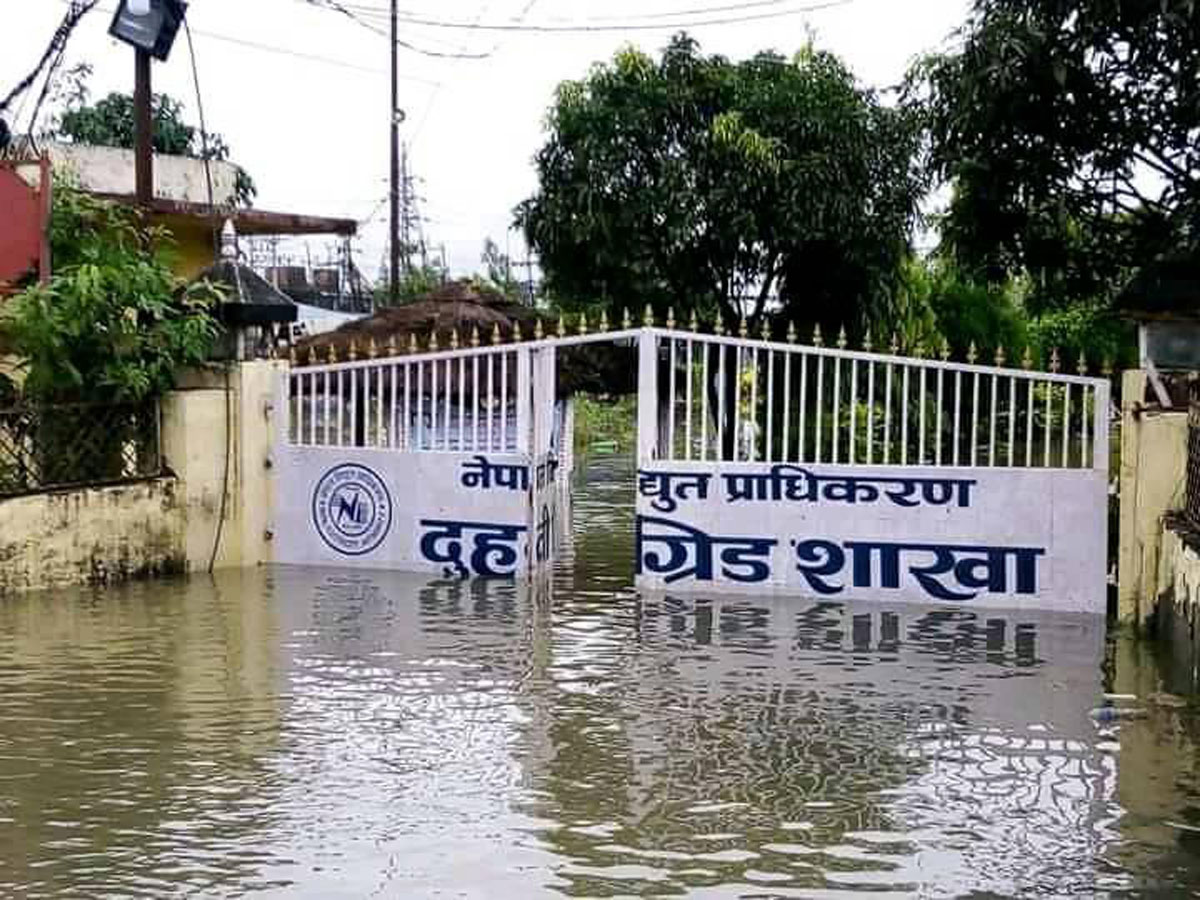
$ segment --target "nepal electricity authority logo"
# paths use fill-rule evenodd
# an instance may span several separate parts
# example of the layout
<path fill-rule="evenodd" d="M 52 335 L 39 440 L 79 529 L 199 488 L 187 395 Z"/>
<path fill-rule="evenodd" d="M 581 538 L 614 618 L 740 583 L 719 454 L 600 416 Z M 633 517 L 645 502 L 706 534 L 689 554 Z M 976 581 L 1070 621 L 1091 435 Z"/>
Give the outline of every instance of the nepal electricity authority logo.
<path fill-rule="evenodd" d="M 328 471 L 317 484 L 313 497 L 313 520 L 318 533 L 326 544 L 339 553 L 348 556 L 361 556 L 375 550 L 386 537 L 392 524 L 393 510 L 391 497 L 382 479 L 370 469 L 358 464 L 342 464 Z"/>

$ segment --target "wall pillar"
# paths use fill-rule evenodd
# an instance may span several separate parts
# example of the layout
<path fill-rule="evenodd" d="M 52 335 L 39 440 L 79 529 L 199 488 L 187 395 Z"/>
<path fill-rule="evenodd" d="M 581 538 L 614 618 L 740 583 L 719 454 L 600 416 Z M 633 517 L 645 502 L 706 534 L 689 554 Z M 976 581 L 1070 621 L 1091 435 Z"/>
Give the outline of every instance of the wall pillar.
<path fill-rule="evenodd" d="M 642 329 L 638 336 L 638 377 L 637 418 L 638 466 L 644 465 L 657 459 L 659 455 L 658 367 L 658 337 L 650 329 Z"/>
<path fill-rule="evenodd" d="M 1143 627 L 1153 616 L 1157 597 L 1159 560 L 1163 517 L 1182 504 L 1185 485 L 1187 453 L 1187 412 L 1146 408 L 1145 399 L 1147 376 L 1144 370 L 1131 370 L 1123 375 L 1120 484 L 1120 529 L 1118 568 L 1118 614 L 1121 622 Z"/>
<path fill-rule="evenodd" d="M 185 556 L 187 571 L 200 572 L 215 569 L 255 566 L 270 561 L 275 502 L 272 454 L 280 418 L 278 385 L 288 365 L 281 361 L 253 361 L 191 371 L 180 379 L 179 387 L 163 397 L 163 462 L 180 480 L 185 510 Z"/>

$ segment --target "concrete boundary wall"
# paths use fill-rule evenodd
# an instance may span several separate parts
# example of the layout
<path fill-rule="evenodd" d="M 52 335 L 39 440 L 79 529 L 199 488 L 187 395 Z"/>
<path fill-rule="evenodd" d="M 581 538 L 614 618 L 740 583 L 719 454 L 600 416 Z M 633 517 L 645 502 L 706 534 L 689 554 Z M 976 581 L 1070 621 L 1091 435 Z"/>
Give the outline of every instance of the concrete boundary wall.
<path fill-rule="evenodd" d="M 34 494 L 0 500 L 0 594 L 82 584 L 103 583 L 180 572 L 185 566 L 182 552 L 185 517 L 180 487 L 175 478 L 168 477 L 113 485 Z"/>
<path fill-rule="evenodd" d="M 162 400 L 162 454 L 166 474 L 161 478 L 116 485 L 67 489 L 0 500 L 0 594 L 175 573 L 207 571 L 211 562 L 216 569 L 256 566 L 271 560 L 275 495 L 272 452 L 277 424 L 276 406 L 279 375 L 287 363 L 263 361 L 212 367 L 187 373 Z"/>

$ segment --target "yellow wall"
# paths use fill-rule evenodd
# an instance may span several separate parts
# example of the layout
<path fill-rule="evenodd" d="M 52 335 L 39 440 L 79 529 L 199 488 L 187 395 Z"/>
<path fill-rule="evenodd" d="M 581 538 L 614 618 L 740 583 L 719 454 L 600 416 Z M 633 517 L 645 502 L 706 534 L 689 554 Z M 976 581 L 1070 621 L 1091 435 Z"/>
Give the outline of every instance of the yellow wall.
<path fill-rule="evenodd" d="M 215 262 L 211 240 L 207 235 L 202 235 L 184 230 L 176 239 L 178 243 L 175 249 L 176 259 L 173 267 L 177 275 L 189 281 L 193 279 Z"/>
<path fill-rule="evenodd" d="M 163 400 L 163 450 L 165 463 L 182 481 L 185 515 L 185 556 L 189 571 L 206 571 L 216 545 L 215 568 L 259 565 L 271 560 L 270 523 L 274 505 L 273 484 L 268 463 L 271 454 L 276 420 L 274 395 L 286 362 L 260 361 L 231 366 L 228 379 L 230 391 L 227 405 L 224 370 L 217 366 L 191 374 Z M 222 486 L 226 483 L 226 459 L 228 463 L 228 487 L 220 536 Z"/>
<path fill-rule="evenodd" d="M 213 231 L 199 220 L 173 216 L 161 217 L 158 222 L 170 231 L 174 242 L 172 250 L 174 256 L 173 269 L 178 276 L 190 281 L 215 262 L 215 247 Z"/>
<path fill-rule="evenodd" d="M 270 561 L 274 487 L 269 461 L 278 419 L 275 406 L 280 373 L 286 370 L 286 362 L 251 362 L 229 367 L 227 403 L 225 370 L 219 366 L 188 374 L 162 401 L 162 439 L 164 463 L 172 476 L 113 487 L 83 488 L 0 500 L 0 593 L 111 581 L 175 571 L 204 572 L 209 566 L 223 511 L 225 516 L 214 566 L 219 569 L 256 566 Z M 225 484 L 228 446 L 228 489 L 222 511 L 222 491 Z"/>
<path fill-rule="evenodd" d="M 1138 410 L 1145 396 L 1146 376 L 1144 371 L 1136 370 L 1124 374 L 1121 443 L 1120 505 L 1120 539 L 1118 567 L 1118 608 L 1121 621 L 1143 625 L 1153 615 L 1158 590 L 1158 570 L 1163 518 L 1167 512 L 1178 508 L 1183 500 L 1187 453 L 1187 411 Z"/>

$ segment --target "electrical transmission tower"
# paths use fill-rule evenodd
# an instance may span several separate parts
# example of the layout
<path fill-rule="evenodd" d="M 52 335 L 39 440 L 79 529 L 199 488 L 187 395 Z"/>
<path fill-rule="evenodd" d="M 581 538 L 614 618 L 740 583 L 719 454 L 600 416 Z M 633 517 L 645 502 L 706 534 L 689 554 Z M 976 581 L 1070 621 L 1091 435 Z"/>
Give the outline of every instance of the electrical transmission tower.
<path fill-rule="evenodd" d="M 414 268 L 414 257 L 419 255 L 421 267 L 425 268 L 428 263 L 428 253 L 422 218 L 419 209 L 420 198 L 416 190 L 417 179 L 413 173 L 407 146 L 402 147 L 400 189 L 400 237 L 402 269 L 405 275 L 411 274 Z"/>

